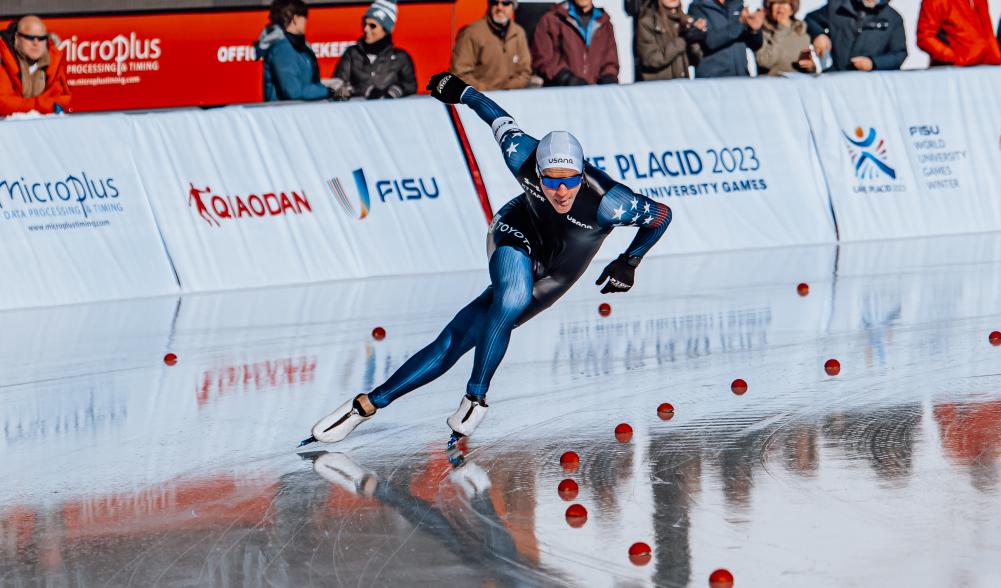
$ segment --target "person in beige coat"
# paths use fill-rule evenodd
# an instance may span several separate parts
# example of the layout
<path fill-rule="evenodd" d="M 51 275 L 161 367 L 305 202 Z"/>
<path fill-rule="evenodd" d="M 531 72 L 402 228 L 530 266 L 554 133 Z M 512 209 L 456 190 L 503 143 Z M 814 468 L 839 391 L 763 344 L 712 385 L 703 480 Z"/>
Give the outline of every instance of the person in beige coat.
<path fill-rule="evenodd" d="M 810 39 L 804 22 L 794 17 L 799 8 L 799 0 L 765 0 L 765 23 L 763 27 L 763 45 L 755 53 L 759 76 L 764 75 L 779 76 L 792 71 L 809 72 L 814 71 L 814 64 L 810 54 Z"/>
<path fill-rule="evenodd" d="M 525 88 L 530 85 L 532 65 L 526 34 L 523 28 L 514 21 L 515 0 L 489 0 L 487 14 L 482 18 L 472 22 L 459 31 L 452 51 L 450 71 L 481 91 Z"/>
<path fill-rule="evenodd" d="M 681 7 L 681 0 L 658 0 L 654 3 L 648 4 L 641 10 L 636 27 L 635 47 L 637 68 L 642 81 L 689 78 L 689 65 L 695 65 L 700 54 L 697 42 L 705 36 L 706 24 L 704 18 L 696 21 L 684 13 Z"/>

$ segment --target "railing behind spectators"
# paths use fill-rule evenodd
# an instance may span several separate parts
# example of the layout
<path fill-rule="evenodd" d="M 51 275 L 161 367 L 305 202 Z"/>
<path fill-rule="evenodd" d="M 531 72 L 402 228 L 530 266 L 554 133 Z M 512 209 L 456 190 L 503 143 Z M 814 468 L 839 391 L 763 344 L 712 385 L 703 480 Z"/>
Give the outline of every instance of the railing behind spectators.
<path fill-rule="evenodd" d="M 443 106 L 421 97 L 392 101 L 285 105 L 268 108 L 231 108 L 8 121 L 0 125 L 0 309 L 373 276 L 483 268 L 486 223 L 457 131 Z M 580 136 L 592 163 L 633 188 L 672 205 L 675 223 L 651 254 L 722 250 L 854 240 L 1001 230 L 1001 103 L 1001 72 L 994 68 L 879 74 L 855 74 L 799 79 L 675 82 L 498 93 L 495 97 L 531 135 L 562 127 Z M 494 209 L 521 191 L 506 170 L 487 126 L 460 106 L 464 128 Z M 623 228 L 602 253 L 613 257 L 632 231 Z"/>

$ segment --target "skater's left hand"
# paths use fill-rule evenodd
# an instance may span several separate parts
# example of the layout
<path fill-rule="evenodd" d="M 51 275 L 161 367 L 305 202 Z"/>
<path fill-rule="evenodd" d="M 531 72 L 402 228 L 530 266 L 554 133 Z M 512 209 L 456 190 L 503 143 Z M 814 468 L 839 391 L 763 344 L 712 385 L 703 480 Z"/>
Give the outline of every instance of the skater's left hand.
<path fill-rule="evenodd" d="M 426 88 L 433 97 L 446 104 L 458 104 L 465 90 L 470 86 L 458 77 L 448 72 L 442 72 L 432 76 L 427 84 Z"/>
<path fill-rule="evenodd" d="M 606 266 L 596 282 L 596 285 L 601 285 L 607 278 L 607 282 L 601 291 L 602 294 L 624 292 L 628 291 L 633 285 L 635 268 L 638 263 L 638 258 L 633 258 L 634 262 L 630 263 L 630 258 L 624 253 Z"/>

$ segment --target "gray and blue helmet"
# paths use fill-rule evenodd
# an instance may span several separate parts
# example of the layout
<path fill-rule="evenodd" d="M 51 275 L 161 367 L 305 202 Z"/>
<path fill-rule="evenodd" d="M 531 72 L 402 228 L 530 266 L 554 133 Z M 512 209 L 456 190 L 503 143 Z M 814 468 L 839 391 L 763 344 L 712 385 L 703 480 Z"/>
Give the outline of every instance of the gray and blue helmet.
<path fill-rule="evenodd" d="M 566 131 L 553 131 L 544 136 L 539 143 L 536 154 L 537 166 L 540 172 L 547 169 L 554 168 L 572 169 L 579 173 L 583 173 L 584 159 L 583 151 L 580 143 L 573 135 Z"/>

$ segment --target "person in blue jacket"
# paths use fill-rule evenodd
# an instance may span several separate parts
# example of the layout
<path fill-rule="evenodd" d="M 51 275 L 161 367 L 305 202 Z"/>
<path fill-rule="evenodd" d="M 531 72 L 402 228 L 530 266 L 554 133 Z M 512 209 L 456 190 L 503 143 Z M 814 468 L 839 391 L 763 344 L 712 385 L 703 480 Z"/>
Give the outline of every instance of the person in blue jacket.
<path fill-rule="evenodd" d="M 737 76 L 749 76 L 746 49 L 757 50 L 763 45 L 762 27 L 764 23 L 764 12 L 760 9 L 751 14 L 744 6 L 743 0 L 693 0 L 689 8 L 689 16 L 695 20 L 704 19 L 707 25 L 705 34 L 700 42 L 703 57 L 695 69 L 696 78 L 711 78 Z"/>
<path fill-rule="evenodd" d="M 509 170 L 524 191 L 506 204 L 493 218 L 486 238 L 490 286 L 456 315 L 434 341 L 408 359 L 385 383 L 348 401 L 313 426 L 310 436 L 301 443 L 341 441 L 357 426 L 400 397 L 440 377 L 471 349 L 475 349 L 472 373 L 459 406 L 447 422 L 453 433 L 450 443 L 473 433 L 487 412 L 486 396 L 491 380 L 508 347 L 512 331 L 553 304 L 582 276 L 603 242 L 615 227 L 634 226 L 639 229 L 627 250 L 606 266 L 597 281 L 602 293 L 626 292 L 633 286 L 635 267 L 665 232 L 673 217 L 670 207 L 636 193 L 586 161 L 579 141 L 566 131 L 552 131 L 539 140 L 524 132 L 509 114 L 490 99 L 449 72 L 434 75 L 426 88 L 433 97 L 447 104 L 465 104 L 490 126 Z"/>
<path fill-rule="evenodd" d="M 269 16 L 270 23 L 263 30 L 256 44 L 257 56 L 264 61 L 263 90 L 265 101 L 291 100 L 326 100 L 332 92 L 320 82 L 319 70 L 316 56 L 305 40 L 305 33 L 308 9 L 303 0 L 272 0 Z"/>

